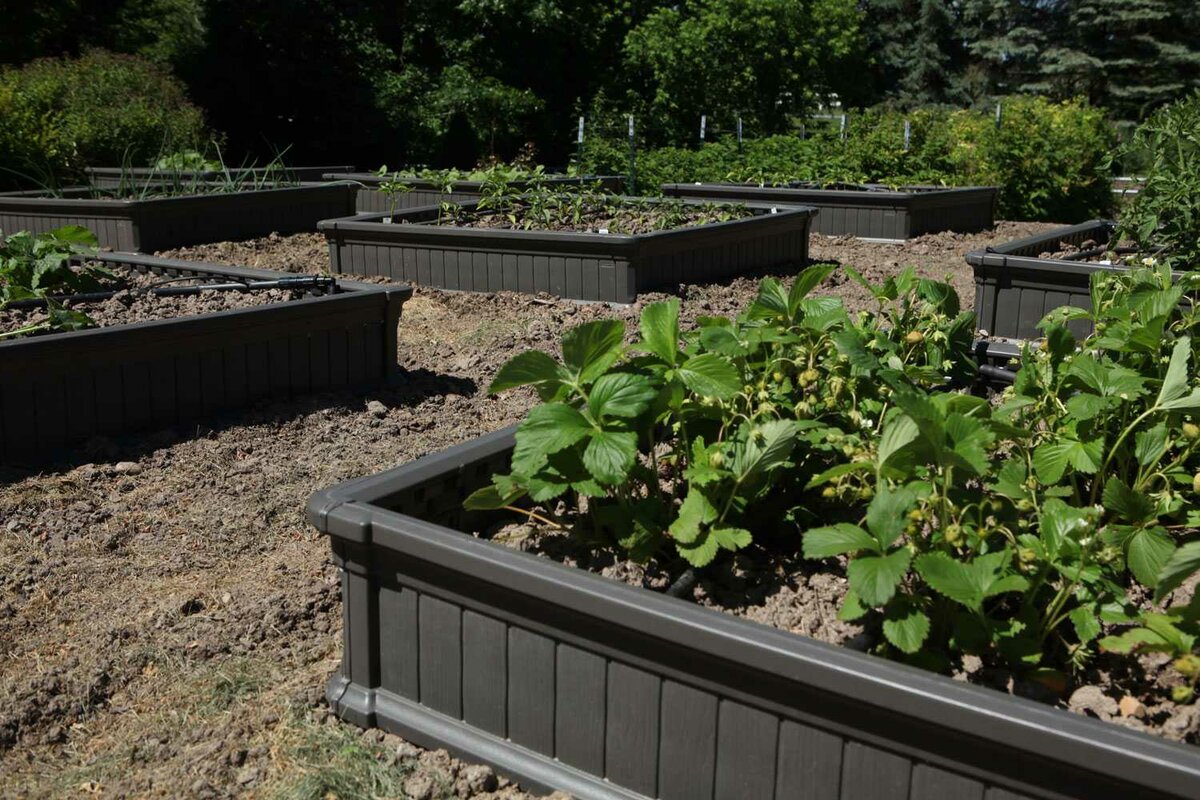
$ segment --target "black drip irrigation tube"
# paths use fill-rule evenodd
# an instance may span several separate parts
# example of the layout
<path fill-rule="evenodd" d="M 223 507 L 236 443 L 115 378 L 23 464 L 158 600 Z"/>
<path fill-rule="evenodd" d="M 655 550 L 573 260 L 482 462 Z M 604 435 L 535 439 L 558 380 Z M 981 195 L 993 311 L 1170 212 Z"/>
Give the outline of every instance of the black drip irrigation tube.
<path fill-rule="evenodd" d="M 248 281 L 235 281 L 185 286 L 169 286 L 164 284 L 201 279 L 195 275 L 164 280 L 151 286 L 130 290 L 136 293 L 167 297 L 198 295 L 210 291 L 234 291 L 243 292 L 275 290 L 336 292 L 337 286 L 336 278 L 323 276 L 297 276 L 270 280 Z M 112 298 L 125 289 L 17 300 L 6 304 L 10 308 L 35 308 L 44 307 L 51 303 L 66 305 L 104 301 Z"/>
<path fill-rule="evenodd" d="M 981 376 L 1011 385 L 1015 382 L 1016 373 L 1010 370 L 989 365 L 978 365 L 978 371 Z"/>
<path fill-rule="evenodd" d="M 689 567 L 677 578 L 665 592 L 668 596 L 677 597 L 682 597 L 690 590 L 694 587 L 698 580 L 698 575 L 695 568 Z"/>

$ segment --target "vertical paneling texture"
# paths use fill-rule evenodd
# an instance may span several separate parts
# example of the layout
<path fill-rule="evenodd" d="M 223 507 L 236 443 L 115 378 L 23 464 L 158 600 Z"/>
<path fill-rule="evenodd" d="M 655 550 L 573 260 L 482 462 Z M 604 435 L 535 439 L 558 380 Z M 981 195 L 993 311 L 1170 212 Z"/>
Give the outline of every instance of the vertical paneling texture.
<path fill-rule="evenodd" d="M 808 225 L 801 228 L 759 228 L 750 234 L 732 227 L 726 239 L 709 245 L 700 241 L 664 254 L 635 257 L 630 261 L 611 256 L 582 253 L 539 254 L 519 251 L 487 251 L 405 241 L 388 242 L 355 240 L 354 231 L 331 231 L 329 237 L 332 263 L 344 274 L 381 276 L 412 283 L 462 291 L 489 292 L 545 292 L 571 299 L 626 303 L 636 300 L 636 292 L 672 287 L 681 283 L 699 283 L 723 280 L 760 269 L 803 266 L 807 258 Z"/>
<path fill-rule="evenodd" d="M 19 464 L 53 456 L 57 450 L 96 435 L 119 435 L 157 427 L 189 423 L 231 410 L 263 397 L 288 398 L 316 390 L 366 388 L 385 379 L 390 368 L 384 361 L 384 326 L 384 303 L 364 309 L 356 320 L 336 316 L 326 323 L 316 309 L 311 320 L 299 317 L 291 328 L 260 336 L 233 320 L 226 334 L 199 337 L 194 345 L 183 337 L 172 351 L 164 352 L 147 339 L 145 354 L 127 341 L 114 351 L 98 345 L 81 350 L 77 358 L 56 360 L 53 364 L 22 356 L 22 341 L 7 345 L 0 371 L 7 415 L 33 414 L 33 420 L 0 427 L 0 457 Z"/>
<path fill-rule="evenodd" d="M 402 585 L 386 585 L 378 590 L 378 637 L 361 637 L 356 641 L 379 641 L 379 687 L 419 703 L 483 732 L 646 797 L 667 800 L 738 800 L 745 798 L 795 800 L 1025 800 L 1029 798 L 954 771 L 813 726 L 710 690 L 702 689 L 525 628 Z M 402 502 L 406 513 L 428 514 L 459 494 L 441 483 L 425 486 Z M 369 618 L 369 595 L 358 587 L 347 605 Z M 355 653 L 351 661 L 364 670 L 370 654 Z M 362 624 L 351 614 L 351 625 Z"/>
<path fill-rule="evenodd" d="M 54 203 L 22 204 L 19 198 L 0 198 L 0 231 L 28 230 L 34 233 L 44 233 L 67 224 L 79 224 L 94 231 L 102 247 L 120 251 L 153 251 L 198 243 L 241 239 L 267 235 L 273 232 L 285 234 L 315 230 L 317 221 L 349 215 L 353 206 L 350 189 L 346 186 L 330 185 L 292 188 L 262 192 L 202 195 L 181 203 L 172 198 L 146 201 L 123 207 L 119 214 L 88 212 L 87 203 L 104 204 L 101 200 L 83 202 L 65 198 L 57 208 Z"/>
<path fill-rule="evenodd" d="M 348 636 L 348 643 L 378 641 L 379 667 L 357 643 L 345 669 L 380 676 L 375 687 L 417 702 L 494 739 L 477 757 L 492 759 L 499 748 L 518 746 L 523 758 L 536 753 L 549 765 L 567 768 L 647 798 L 698 800 L 1030 800 L 1034 797 L 984 779 L 973 768 L 1003 770 L 1004 766 L 983 762 L 957 772 L 953 762 L 921 751 L 921 732 L 897 718 L 893 729 L 855 736 L 853 709 L 831 729 L 803 715 L 819 710 L 801 703 L 793 714 L 772 703 L 757 704 L 742 685 L 727 692 L 710 682 L 692 686 L 680 673 L 679 662 L 659 668 L 642 654 L 637 664 L 626 663 L 611 651 L 612 641 L 592 649 L 561 609 L 528 628 L 511 616 L 506 603 L 497 604 L 495 616 L 464 594 L 437 595 L 437 576 L 411 564 L 401 568 L 397 582 L 387 579 L 371 593 L 360 576 L 350 576 L 346 589 L 349 626 L 377 625 L 376 635 Z M 457 466 L 454 476 L 430 479 L 393 498 L 400 512 L 444 522 L 442 509 L 461 509 L 462 486 L 483 482 L 508 459 L 502 451 L 493 457 Z M 420 591 L 404 584 L 408 568 L 422 576 Z M 390 565 L 373 572 L 377 575 L 397 575 Z M 1043 796 L 1062 798 L 1057 785 Z M 1027 781 L 1034 776 L 1022 773 L 1013 779 Z"/>

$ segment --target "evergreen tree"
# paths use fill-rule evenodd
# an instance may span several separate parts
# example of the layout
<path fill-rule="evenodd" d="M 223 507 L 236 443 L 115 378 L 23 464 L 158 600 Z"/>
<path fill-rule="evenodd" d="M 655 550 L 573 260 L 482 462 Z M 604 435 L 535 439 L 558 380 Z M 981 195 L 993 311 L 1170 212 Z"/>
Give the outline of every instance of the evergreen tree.
<path fill-rule="evenodd" d="M 1083 95 L 1113 112 L 1119 118 L 1136 119 L 1200 85 L 1200 6 L 1193 0 L 1059 0 L 1063 26 L 1062 45 L 1046 51 L 1043 84 L 1037 87 L 1058 96 Z"/>
<path fill-rule="evenodd" d="M 1041 57 L 1051 33 L 1057 29 L 1062 15 L 1056 5 L 1045 0 L 961 0 L 962 32 L 969 55 L 969 62 L 959 82 L 965 95 L 976 101 L 999 95 L 1028 91 L 1041 79 Z"/>
<path fill-rule="evenodd" d="M 897 105 L 905 108 L 933 104 L 958 104 L 966 98 L 961 90 L 960 76 L 966 65 L 966 55 L 957 4 L 949 0 L 864 0 L 862 6 L 867 14 L 869 51 L 875 54 L 875 81 L 879 92 Z"/>

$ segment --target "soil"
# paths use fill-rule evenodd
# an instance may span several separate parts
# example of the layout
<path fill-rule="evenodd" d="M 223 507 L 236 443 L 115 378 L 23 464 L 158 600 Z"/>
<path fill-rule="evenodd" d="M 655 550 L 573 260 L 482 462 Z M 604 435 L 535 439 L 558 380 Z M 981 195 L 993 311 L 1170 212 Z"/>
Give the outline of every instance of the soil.
<path fill-rule="evenodd" d="M 563 331 L 589 319 L 618 318 L 633 326 L 642 306 L 665 296 L 649 294 L 630 307 L 618 307 L 507 293 L 480 295 L 419 288 L 405 306 L 399 329 L 400 384 L 365 396 L 342 394 L 266 404 L 198 426 L 88 443 L 65 462 L 31 469 L 0 465 L 0 790 L 2 797 L 74 795 L 102 791 L 107 796 L 300 796 L 525 797 L 488 771 L 338 722 L 325 711 L 321 687 L 339 665 L 341 641 L 340 591 L 326 543 L 304 519 L 305 501 L 319 488 L 386 469 L 519 421 L 535 399 L 520 391 L 489 398 L 485 389 L 501 363 L 530 347 L 553 351 Z M 949 277 L 969 308 L 974 290 L 965 252 L 1043 231 L 1050 225 L 1001 223 L 994 232 L 964 236 L 940 233 L 897 246 L 813 236 L 812 257 L 851 264 L 876 281 L 911 263 L 926 277 Z M 159 255 L 324 275 L 330 263 L 322 236 L 305 234 L 195 247 Z M 679 287 L 684 319 L 738 312 L 756 293 L 757 278 Z M 821 291 L 845 297 L 852 308 L 874 304 L 859 286 L 840 277 Z M 784 617 L 788 602 L 767 596 L 761 615 Z M 713 590 L 711 604 L 728 607 L 733 601 Z M 839 635 L 819 622 L 809 635 Z M 837 586 L 817 587 L 809 577 L 808 588 L 832 596 Z"/>
<path fill-rule="evenodd" d="M 1103 245 L 1096 241 L 1089 239 L 1076 245 L 1068 242 L 1059 242 L 1059 250 L 1040 253 L 1037 258 L 1042 259 L 1063 260 L 1110 265 L 1135 266 L 1143 266 L 1143 259 L 1150 257 L 1146 253 L 1137 251 L 1136 247 L 1132 241 L 1110 242 Z"/>
<path fill-rule="evenodd" d="M 725 561 L 719 561 L 704 570 L 692 590 L 680 595 L 701 605 L 832 644 L 865 650 L 877 641 L 878 630 L 868 630 L 860 623 L 837 620 L 837 611 L 849 586 L 843 573 L 804 560 L 796 553 L 777 553 L 752 545 Z M 682 564 L 665 565 L 654 561 L 642 565 L 623 558 L 618 553 L 588 548 L 565 532 L 529 524 L 508 522 L 482 534 L 497 542 L 638 587 L 664 593 L 680 575 Z"/>
<path fill-rule="evenodd" d="M 639 206 L 616 202 L 595 203 L 589 208 L 582 212 L 578 221 L 562 219 L 563 211 L 557 219 L 532 219 L 526 206 L 516 206 L 511 215 L 498 213 L 460 212 L 453 217 L 442 221 L 440 225 L 467 228 L 609 234 L 618 235 L 638 235 L 739 219 L 752 216 L 752 212 L 739 204 L 718 204 L 688 205 L 667 201 Z M 408 224 L 404 219 L 398 224 Z"/>
<path fill-rule="evenodd" d="M 274 289 L 247 291 L 208 291 L 193 295 L 159 296 L 146 291 L 155 286 L 188 286 L 211 282 L 226 282 L 219 279 L 175 280 L 117 265 L 108 269 L 115 275 L 114 285 L 123 287 L 110 298 L 91 302 L 63 301 L 66 307 L 86 314 L 96 326 L 100 328 L 146 321 L 178 318 L 222 311 L 272 304 L 302 298 L 303 292 Z M 47 315 L 45 308 L 0 308 L 0 332 L 11 331 L 46 321 Z M 42 335 L 54 332 L 47 330 L 38 333 Z"/>

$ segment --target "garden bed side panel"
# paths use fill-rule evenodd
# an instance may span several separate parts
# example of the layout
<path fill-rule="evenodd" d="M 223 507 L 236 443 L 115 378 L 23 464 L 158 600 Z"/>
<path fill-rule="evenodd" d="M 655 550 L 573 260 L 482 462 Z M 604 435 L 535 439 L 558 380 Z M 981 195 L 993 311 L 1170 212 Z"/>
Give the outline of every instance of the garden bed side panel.
<path fill-rule="evenodd" d="M 89 167 L 86 171 L 89 183 L 96 188 L 111 189 L 145 181 L 162 180 L 170 181 L 177 180 L 184 182 L 218 180 L 224 177 L 224 173 L 216 171 L 184 171 L 162 170 L 151 167 Z M 329 165 L 321 166 L 286 167 L 280 170 L 257 167 L 248 170 L 258 179 L 271 175 L 283 175 L 286 179 L 304 182 L 323 182 L 325 174 L 353 172 L 353 165 Z M 236 176 L 247 171 L 237 167 L 230 167 L 229 174 Z"/>
<path fill-rule="evenodd" d="M 829 798 L 845 800 L 1028 800 L 1032 798 L 1193 798 L 1200 783 L 1200 754 L 1196 750 L 856 652 L 782 632 L 461 534 L 481 523 L 461 509 L 462 498 L 507 466 L 513 440 L 510 428 L 406 466 L 318 493 L 309 503 L 309 520 L 331 537 L 335 561 L 342 570 L 344 641 L 341 671 L 329 682 L 327 696 L 338 715 L 358 725 L 383 727 L 428 747 L 446 747 L 467 759 L 484 761 L 536 789 L 561 789 L 581 798 Z"/>
<path fill-rule="evenodd" d="M 285 234 L 314 231 L 319 220 L 353 213 L 357 185 L 347 182 L 238 192 L 126 201 L 33 197 L 31 192 L 0 195 L 0 230 L 10 233 L 25 229 L 40 234 L 65 225 L 80 225 L 95 231 L 101 247 L 124 252 L 148 252 L 216 241 L 254 238 L 275 232 Z"/>
<path fill-rule="evenodd" d="M 1051 310 L 1066 305 L 1087 309 L 1091 309 L 1090 278 L 1092 274 L 1103 271 L 1124 272 L 1127 267 L 1059 259 L 1037 258 L 1041 253 L 1058 252 L 1063 244 L 1078 246 L 1087 241 L 1094 241 L 1099 245 L 1107 245 L 1115 228 L 1111 221 L 1093 220 L 1085 223 L 1065 227 L 968 254 L 966 259 L 973 269 L 976 287 L 975 307 L 979 328 L 991 335 L 1020 339 L 1036 339 L 1043 334 L 1035 325 Z M 1091 330 L 1085 321 L 1074 321 L 1069 325 L 1076 336 L 1085 337 Z"/>
<path fill-rule="evenodd" d="M 0 193 L 0 233 L 7 235 L 22 231 L 43 234 L 66 225 L 77 225 L 91 230 L 96 236 L 101 247 L 123 252 L 137 252 L 140 232 L 133 204 L 127 201 L 115 201 L 103 203 L 75 197 L 55 198 L 43 198 L 40 191 L 16 192 Z"/>
<path fill-rule="evenodd" d="M 31 463 L 53 457 L 65 448 L 97 435 L 110 436 L 198 421 L 266 399 L 285 399 L 313 392 L 369 389 L 393 378 L 396 368 L 396 331 L 402 304 L 412 293 L 408 288 L 346 283 L 340 293 L 282 303 L 180 318 L 50 335 L 0 343 L 0 462 Z M 268 270 L 203 265 L 192 262 L 113 254 L 100 260 L 137 266 L 169 276 L 194 274 L 262 279 L 282 277 Z"/>
<path fill-rule="evenodd" d="M 383 276 L 399 281 L 459 291 L 493 292 L 497 291 L 544 292 L 568 299 L 625 303 L 634 302 L 638 291 L 724 278 L 772 267 L 803 266 L 806 260 L 811 209 L 788 208 L 777 214 L 764 213 L 754 218 L 637 236 L 480 229 L 460 229 L 401 223 L 383 224 L 379 213 L 320 222 L 319 227 L 329 242 L 332 271 L 341 274 Z M 435 219 L 436 207 L 404 211 L 403 219 L 411 223 Z"/>
<path fill-rule="evenodd" d="M 959 233 L 971 233 L 991 229 L 995 223 L 995 209 L 998 192 L 997 187 L 967 187 L 910 193 L 910 217 L 908 234 L 909 238 L 945 231 L 953 231 Z"/>
<path fill-rule="evenodd" d="M 394 195 L 395 208 L 397 212 L 438 204 L 443 199 L 461 203 L 478 200 L 481 192 L 482 181 L 455 181 L 451 194 L 445 196 L 428 180 L 416 178 L 402 179 L 401 181 L 413 187 L 412 191 Z M 326 180 L 350 180 L 362 184 L 357 197 L 357 213 L 385 213 L 391 209 L 393 201 L 376 187 L 385 180 L 374 173 L 328 172 L 321 176 Z M 625 181 L 621 176 L 599 176 L 587 178 L 579 178 L 567 176 L 552 176 L 545 179 L 544 184 L 551 189 L 569 188 L 583 184 L 592 185 L 598 184 L 601 190 L 608 193 L 620 193 Z M 512 185 L 515 190 L 526 184 L 516 180 Z"/>
<path fill-rule="evenodd" d="M 866 239 L 886 241 L 903 241 L 922 234 L 947 230 L 971 232 L 992 227 L 996 190 L 992 187 L 975 187 L 917 192 L 875 192 L 779 187 L 762 187 L 733 184 L 664 184 L 661 188 L 665 195 L 716 201 L 736 201 L 810 206 L 821 210 L 813 223 L 812 233 L 832 236 L 851 235 Z"/>

